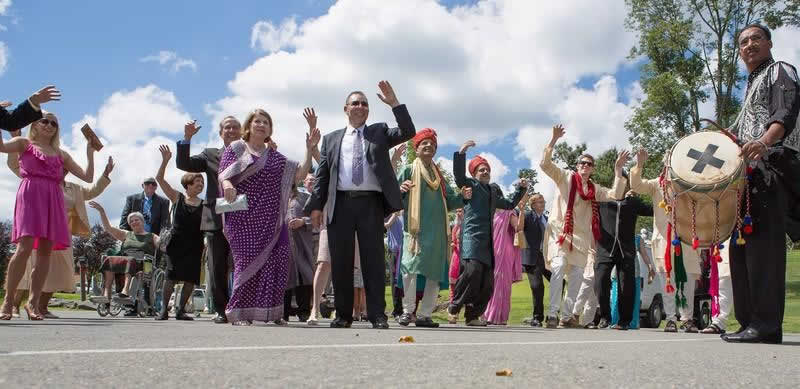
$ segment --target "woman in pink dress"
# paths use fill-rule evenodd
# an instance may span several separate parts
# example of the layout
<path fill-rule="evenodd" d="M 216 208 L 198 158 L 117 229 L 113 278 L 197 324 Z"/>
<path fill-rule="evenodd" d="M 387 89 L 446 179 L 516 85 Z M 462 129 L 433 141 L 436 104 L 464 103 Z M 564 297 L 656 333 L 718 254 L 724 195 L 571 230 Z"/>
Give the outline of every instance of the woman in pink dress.
<path fill-rule="evenodd" d="M 46 113 L 43 118 L 33 122 L 27 138 L 15 137 L 5 144 L 0 137 L 0 152 L 11 153 L 19 153 L 20 174 L 22 179 L 17 193 L 11 241 L 17 244 L 17 250 L 9 261 L 6 280 L 6 294 L 0 312 L 0 320 L 10 320 L 15 293 L 33 249 L 38 249 L 31 276 L 30 297 L 25 309 L 30 320 L 43 320 L 43 313 L 39 308 L 38 302 L 49 268 L 50 255 L 53 250 L 63 250 L 71 246 L 71 237 L 69 231 L 61 182 L 65 170 L 84 181 L 91 184 L 94 175 L 93 148 L 87 146 L 87 156 L 88 164 L 85 170 L 78 165 L 69 154 L 60 148 L 58 119 L 53 113 Z"/>
<path fill-rule="evenodd" d="M 484 314 L 486 322 L 496 325 L 506 325 L 509 317 L 510 309 L 512 284 L 522 280 L 521 257 L 521 248 L 514 245 L 515 234 L 523 228 L 520 221 L 525 219 L 517 217 L 516 210 L 496 210 L 494 217 L 493 230 L 494 256 L 494 291 Z M 524 197 L 520 203 L 523 207 L 527 201 Z"/>
<path fill-rule="evenodd" d="M 454 295 L 455 285 L 459 275 L 460 259 L 460 247 L 461 233 L 463 218 L 463 209 L 459 208 L 456 213 L 456 217 L 451 230 L 451 237 L 450 246 L 452 251 L 448 274 L 450 294 L 449 301 L 452 302 Z M 448 313 L 448 324 L 456 324 L 457 320 L 457 316 Z"/>

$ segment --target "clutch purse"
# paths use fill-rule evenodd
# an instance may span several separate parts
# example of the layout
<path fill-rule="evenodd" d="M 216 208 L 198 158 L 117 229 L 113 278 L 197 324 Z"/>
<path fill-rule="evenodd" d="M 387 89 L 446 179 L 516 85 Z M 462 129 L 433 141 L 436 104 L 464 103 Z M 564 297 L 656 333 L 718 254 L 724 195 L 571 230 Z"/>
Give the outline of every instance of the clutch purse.
<path fill-rule="evenodd" d="M 234 201 L 229 203 L 224 197 L 216 199 L 215 208 L 215 212 L 218 214 L 236 211 L 248 210 L 248 205 L 247 198 L 245 194 L 239 194 Z"/>
<path fill-rule="evenodd" d="M 88 124 L 84 124 L 81 130 L 82 133 L 96 151 L 100 151 L 103 147 L 102 143 L 94 132 Z"/>

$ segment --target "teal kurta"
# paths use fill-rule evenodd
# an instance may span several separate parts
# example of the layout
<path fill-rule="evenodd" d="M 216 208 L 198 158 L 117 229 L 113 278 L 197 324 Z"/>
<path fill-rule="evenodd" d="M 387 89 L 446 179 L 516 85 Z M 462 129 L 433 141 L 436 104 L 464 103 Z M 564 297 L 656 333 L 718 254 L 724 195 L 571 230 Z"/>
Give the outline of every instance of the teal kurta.
<path fill-rule="evenodd" d="M 404 223 L 404 234 L 403 253 L 400 268 L 402 274 L 418 274 L 424 277 L 440 281 L 440 286 L 444 289 L 448 289 L 448 279 L 447 275 L 449 252 L 447 211 L 464 207 L 464 202 L 460 193 L 456 193 L 450 185 L 445 184 L 445 197 L 447 204 L 447 209 L 443 203 L 440 188 L 432 189 L 423 179 L 420 188 L 420 229 L 418 238 L 419 254 L 410 253 L 410 235 L 408 231 L 408 223 Z M 398 179 L 399 184 L 410 179 L 412 175 L 412 166 L 408 165 L 401 169 Z M 403 193 L 404 209 L 404 220 L 410 220 L 408 213 L 410 193 Z M 424 282 L 417 284 L 424 286 Z"/>
<path fill-rule="evenodd" d="M 511 200 L 506 199 L 503 195 L 502 190 L 495 184 L 482 184 L 474 178 L 466 177 L 466 162 L 465 155 L 455 151 L 453 160 L 454 178 L 459 187 L 466 186 L 472 188 L 472 198 L 465 201 L 461 241 L 461 260 L 470 259 L 477 260 L 490 266 L 494 264 L 493 233 L 493 222 L 495 209 L 512 209 L 518 204 L 525 192 L 525 188 L 518 187 Z"/>

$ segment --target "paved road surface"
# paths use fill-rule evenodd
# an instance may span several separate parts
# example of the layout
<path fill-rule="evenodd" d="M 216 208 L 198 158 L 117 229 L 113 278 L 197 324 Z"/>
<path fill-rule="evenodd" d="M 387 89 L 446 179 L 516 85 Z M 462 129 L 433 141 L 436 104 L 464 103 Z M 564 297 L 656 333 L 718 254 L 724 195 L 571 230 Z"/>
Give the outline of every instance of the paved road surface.
<path fill-rule="evenodd" d="M 596 330 L 550 330 L 521 327 L 493 327 L 477 329 L 455 326 L 432 329 L 403 328 L 395 324 L 388 330 L 372 330 L 367 322 L 346 330 L 327 328 L 327 322 L 317 328 L 294 322 L 287 328 L 270 325 L 239 327 L 212 324 L 207 316 L 192 322 L 156 322 L 151 319 L 100 318 L 93 312 L 59 311 L 65 319 L 31 322 L 17 319 L 0 323 L 0 388 L 147 387 L 209 388 L 232 387 L 456 387 L 561 387 L 746 386 L 795 387 L 800 380 L 800 335 L 784 336 L 785 345 L 731 345 L 711 335 L 669 334 L 653 330 L 626 331 Z M 416 341 L 412 344 L 398 344 L 399 337 L 411 335 Z M 510 368 L 512 377 L 497 377 L 495 372 Z"/>

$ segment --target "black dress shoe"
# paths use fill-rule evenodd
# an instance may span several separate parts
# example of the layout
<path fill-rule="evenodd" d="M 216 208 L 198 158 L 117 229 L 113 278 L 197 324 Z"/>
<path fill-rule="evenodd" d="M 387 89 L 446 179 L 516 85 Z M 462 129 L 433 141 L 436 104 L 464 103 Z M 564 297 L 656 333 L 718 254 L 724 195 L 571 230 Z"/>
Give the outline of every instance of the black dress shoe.
<path fill-rule="evenodd" d="M 426 317 L 428 318 L 420 318 L 415 321 L 415 325 L 416 327 L 437 328 L 439 327 L 439 323 L 434 322 L 431 317 Z"/>
<path fill-rule="evenodd" d="M 182 311 L 178 311 L 175 316 L 176 321 L 177 320 L 188 321 L 193 321 L 193 318 L 188 315 L 184 312 Z"/>
<path fill-rule="evenodd" d="M 727 334 L 721 337 L 725 342 L 740 343 L 759 343 L 778 344 L 782 343 L 782 333 L 779 331 L 773 334 L 763 335 L 756 330 L 750 327 L 749 327 L 740 333 Z"/>
<path fill-rule="evenodd" d="M 224 315 L 218 314 L 213 320 L 214 323 L 217 324 L 224 324 L 228 323 L 228 320 L 226 316 Z"/>
<path fill-rule="evenodd" d="M 168 312 L 166 311 L 162 311 L 158 313 L 154 319 L 157 321 L 169 320 L 168 319 Z"/>
<path fill-rule="evenodd" d="M 605 329 L 609 327 L 609 323 L 607 319 L 603 318 L 601 318 L 597 326 L 597 328 L 601 329 Z"/>
<path fill-rule="evenodd" d="M 352 322 L 339 318 L 337 318 L 331 322 L 330 325 L 331 328 L 351 328 L 352 324 Z"/>
<path fill-rule="evenodd" d="M 380 318 L 381 319 L 376 319 L 372 324 L 372 328 L 375 329 L 388 329 L 389 325 L 386 319 Z"/>
<path fill-rule="evenodd" d="M 412 317 L 410 313 L 404 313 L 397 319 L 397 323 L 403 326 L 408 326 L 412 321 Z"/>

